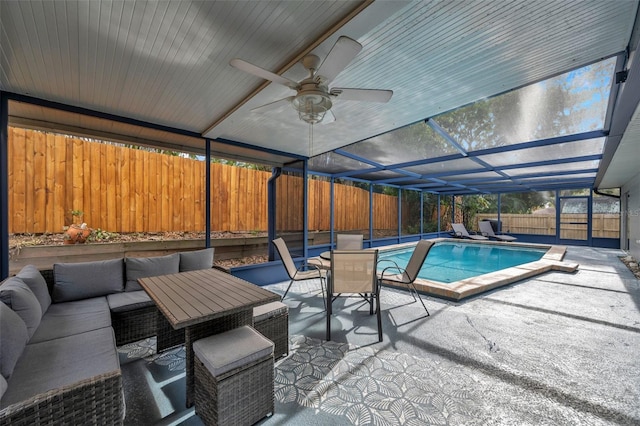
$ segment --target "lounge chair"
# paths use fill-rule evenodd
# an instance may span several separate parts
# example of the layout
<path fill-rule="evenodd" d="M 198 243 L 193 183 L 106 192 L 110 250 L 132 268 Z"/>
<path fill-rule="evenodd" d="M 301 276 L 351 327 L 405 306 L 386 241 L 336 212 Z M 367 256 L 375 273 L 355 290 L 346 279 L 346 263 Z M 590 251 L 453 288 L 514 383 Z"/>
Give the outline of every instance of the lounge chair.
<path fill-rule="evenodd" d="M 285 292 L 280 300 L 284 300 L 291 286 L 294 281 L 302 281 L 306 280 L 319 279 L 323 297 L 323 301 L 325 298 L 325 289 L 326 271 L 323 270 L 316 265 L 307 263 L 303 264 L 299 267 L 296 267 L 286 244 L 282 238 L 278 238 L 272 241 L 276 248 L 282 261 L 286 271 L 290 279 L 290 282 Z"/>
<path fill-rule="evenodd" d="M 416 296 L 420 301 L 428 316 L 430 315 L 421 297 L 416 288 L 414 283 L 418 276 L 420 270 L 430 250 L 433 246 L 434 242 L 426 240 L 420 240 L 416 246 L 409 260 L 405 269 L 399 267 L 394 261 L 387 259 L 381 260 L 380 263 L 385 262 L 391 262 L 394 266 L 389 266 L 383 269 L 380 275 L 380 282 L 388 282 L 392 284 L 397 284 L 406 285 L 416 301 Z"/>
<path fill-rule="evenodd" d="M 455 234 L 456 238 L 464 238 L 476 240 L 488 240 L 489 238 L 482 235 L 469 234 L 469 233 L 463 223 L 452 223 L 451 225 Z"/>
<path fill-rule="evenodd" d="M 518 238 L 508 235 L 502 234 L 495 234 L 492 227 L 491 222 L 487 221 L 480 221 L 479 224 L 480 231 L 482 235 L 496 240 L 503 241 L 514 241 Z"/>

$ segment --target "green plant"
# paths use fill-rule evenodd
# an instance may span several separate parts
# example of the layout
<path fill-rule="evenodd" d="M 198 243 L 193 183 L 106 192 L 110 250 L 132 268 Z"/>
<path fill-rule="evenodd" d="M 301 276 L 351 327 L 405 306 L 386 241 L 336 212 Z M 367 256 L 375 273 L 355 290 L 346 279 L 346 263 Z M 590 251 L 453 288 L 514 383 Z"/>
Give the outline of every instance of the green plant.
<path fill-rule="evenodd" d="M 103 230 L 99 228 L 93 230 L 91 235 L 88 240 L 91 242 L 104 241 L 109 241 L 120 235 L 117 233 L 111 232 Z"/>
<path fill-rule="evenodd" d="M 84 215 L 83 211 L 79 210 L 71 210 L 70 213 L 72 216 L 72 217 L 80 219 L 78 221 L 78 222 L 82 222 L 83 215 Z"/>

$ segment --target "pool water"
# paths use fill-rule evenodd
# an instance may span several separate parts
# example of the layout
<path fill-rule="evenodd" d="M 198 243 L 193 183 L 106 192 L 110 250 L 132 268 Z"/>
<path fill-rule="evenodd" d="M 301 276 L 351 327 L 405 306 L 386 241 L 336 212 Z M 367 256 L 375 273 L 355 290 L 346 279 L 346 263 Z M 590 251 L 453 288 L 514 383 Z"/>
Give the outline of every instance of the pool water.
<path fill-rule="evenodd" d="M 454 242 L 438 242 L 431 249 L 420 271 L 418 278 L 446 283 L 454 282 L 519 265 L 540 260 L 548 249 L 542 249 L 501 245 Z M 378 260 L 389 259 L 397 263 L 401 268 L 405 268 L 413 251 L 414 246 L 400 249 L 380 252 Z M 389 262 L 379 262 L 379 271 L 392 264 Z"/>

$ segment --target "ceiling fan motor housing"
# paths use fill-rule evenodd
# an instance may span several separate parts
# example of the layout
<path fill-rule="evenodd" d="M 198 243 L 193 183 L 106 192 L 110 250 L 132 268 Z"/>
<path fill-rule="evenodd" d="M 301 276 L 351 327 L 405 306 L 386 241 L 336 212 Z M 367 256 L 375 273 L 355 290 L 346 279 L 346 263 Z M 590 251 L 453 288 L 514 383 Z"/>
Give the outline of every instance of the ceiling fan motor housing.
<path fill-rule="evenodd" d="M 297 94 L 292 101 L 292 105 L 298 112 L 299 118 L 306 122 L 313 124 L 321 122 L 326 112 L 332 107 L 332 103 L 330 97 L 326 88 L 312 81 L 303 81 Z"/>

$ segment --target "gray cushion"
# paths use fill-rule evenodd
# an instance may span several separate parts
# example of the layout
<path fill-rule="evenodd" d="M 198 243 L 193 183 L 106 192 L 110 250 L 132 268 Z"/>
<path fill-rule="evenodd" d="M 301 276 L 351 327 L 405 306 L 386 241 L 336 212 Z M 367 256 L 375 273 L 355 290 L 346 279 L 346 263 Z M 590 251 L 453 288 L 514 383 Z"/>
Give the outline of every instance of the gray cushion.
<path fill-rule="evenodd" d="M 253 308 L 253 319 L 254 323 L 260 322 L 275 316 L 284 314 L 288 312 L 288 306 L 280 301 L 273 302 L 258 306 Z"/>
<path fill-rule="evenodd" d="M 273 354 L 274 346 L 273 342 L 268 339 L 251 327 L 247 326 L 243 326 L 235 329 L 198 340 L 193 345 L 193 349 L 195 354 L 211 373 L 215 377 L 232 370 L 260 359 Z"/>
<path fill-rule="evenodd" d="M 50 296 L 46 281 L 38 269 L 33 265 L 26 265 L 16 276 L 22 280 L 32 291 L 40 303 L 43 315 L 47 310 L 51 303 L 51 296 Z"/>
<path fill-rule="evenodd" d="M 150 306 L 156 306 L 153 301 L 143 289 L 138 291 L 133 291 L 114 294 L 107 296 L 107 300 L 111 311 L 115 313 L 125 312 Z"/>
<path fill-rule="evenodd" d="M 1 375 L 0 376 L 0 399 L 2 398 L 7 389 L 7 385 L 8 386 L 5 378 Z"/>
<path fill-rule="evenodd" d="M 214 248 L 208 248 L 206 249 L 179 253 L 180 257 L 180 261 L 179 268 L 180 272 L 205 269 L 209 269 L 213 267 Z"/>
<path fill-rule="evenodd" d="M 8 389 L 2 400 L 0 408 L 21 401 L 38 394 L 68 385 L 99 375 L 119 370 L 119 362 L 113 329 L 108 327 L 89 332 L 34 344 L 27 345 L 15 368 L 12 376 L 8 381 Z"/>
<path fill-rule="evenodd" d="M 98 329 L 111 326 L 111 316 L 106 297 L 98 297 L 89 299 L 51 304 L 49 309 L 45 314 L 39 327 L 29 341 L 29 345 L 45 341 L 87 332 Z"/>
<path fill-rule="evenodd" d="M 54 278 L 53 301 L 58 302 L 70 301 L 102 296 L 123 291 L 124 283 L 124 266 L 123 259 L 114 259 L 110 260 L 76 263 L 60 263 L 54 264 Z"/>
<path fill-rule="evenodd" d="M 130 257 L 126 259 L 126 291 L 134 291 L 143 290 L 137 281 L 140 278 L 179 273 L 179 267 L 180 257 L 178 252 L 170 255 L 154 257 L 148 257 L 140 258 Z"/>
<path fill-rule="evenodd" d="M 29 338 L 26 326 L 20 317 L 6 305 L 0 301 L 0 374 L 5 378 L 10 378 L 18 359 L 22 353 L 26 345 Z"/>
<path fill-rule="evenodd" d="M 20 279 L 15 277 L 11 277 L 4 282 L 0 287 L 0 300 L 17 313 L 24 322 L 28 331 L 29 338 L 32 336 L 40 324 L 42 316 L 42 310 L 39 301 L 26 284 Z"/>

